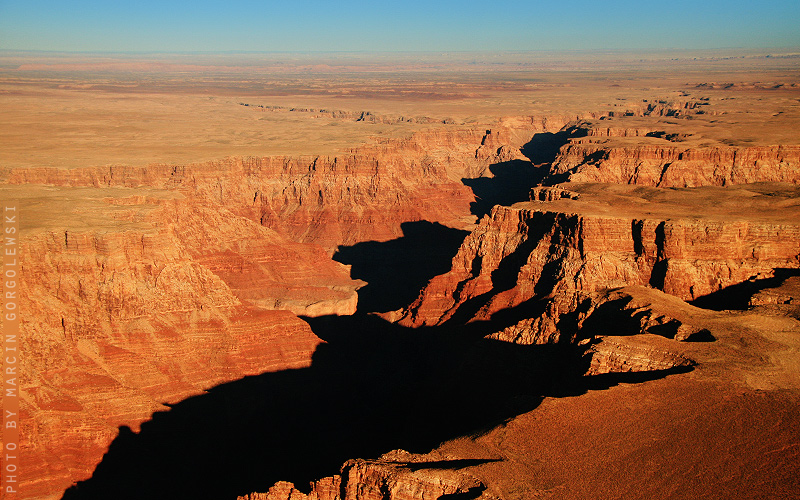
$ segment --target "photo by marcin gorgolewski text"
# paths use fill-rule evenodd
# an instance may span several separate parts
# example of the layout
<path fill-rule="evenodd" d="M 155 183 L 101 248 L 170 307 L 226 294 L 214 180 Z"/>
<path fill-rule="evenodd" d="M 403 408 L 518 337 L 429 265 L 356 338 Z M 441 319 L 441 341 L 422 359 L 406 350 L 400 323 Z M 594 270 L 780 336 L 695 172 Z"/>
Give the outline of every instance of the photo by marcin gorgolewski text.
<path fill-rule="evenodd" d="M 19 353 L 19 275 L 20 271 L 19 254 L 19 225 L 18 202 L 3 202 L 3 297 L 2 330 L 3 338 L 3 384 L 2 403 L 3 421 L 2 440 L 3 444 L 2 459 L 2 475 L 0 479 L 0 497 L 7 499 L 14 498 L 18 490 L 20 468 L 19 451 L 19 383 L 18 376 L 20 360 Z"/>

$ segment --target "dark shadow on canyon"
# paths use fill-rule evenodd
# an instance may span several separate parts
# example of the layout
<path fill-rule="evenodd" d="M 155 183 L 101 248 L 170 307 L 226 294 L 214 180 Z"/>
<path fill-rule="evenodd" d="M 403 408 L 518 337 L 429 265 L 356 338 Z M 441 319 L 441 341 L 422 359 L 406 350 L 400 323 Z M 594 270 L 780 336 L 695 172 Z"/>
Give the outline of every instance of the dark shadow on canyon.
<path fill-rule="evenodd" d="M 325 343 L 319 346 L 309 368 L 268 373 L 217 386 L 206 393 L 173 405 L 169 411 L 157 413 L 135 433 L 124 427 L 91 478 L 66 491 L 63 499 L 166 499 L 183 498 L 216 500 L 268 489 L 274 482 L 287 479 L 303 489 L 310 481 L 337 473 L 340 466 L 351 457 L 374 458 L 394 448 L 426 453 L 446 439 L 480 434 L 515 416 L 535 409 L 545 397 L 573 396 L 619 383 L 641 381 L 643 374 L 622 374 L 612 377 L 581 377 L 586 368 L 581 349 L 570 345 L 516 345 L 483 338 L 529 312 L 508 310 L 489 321 L 458 325 L 410 329 L 389 323 L 374 315 L 333 316 L 304 319 Z M 675 371 L 643 375 L 658 378 Z M 434 463 L 430 467 L 440 467 L 448 464 Z"/>
<path fill-rule="evenodd" d="M 358 290 L 358 312 L 387 312 L 405 307 L 416 299 L 420 291 L 432 277 L 450 270 L 452 260 L 468 232 L 426 221 L 402 222 L 401 227 L 403 234 L 401 238 L 385 242 L 368 241 L 349 246 L 339 247 L 332 260 L 351 265 L 351 278 L 367 281 L 367 285 Z"/>
<path fill-rule="evenodd" d="M 523 155 L 527 157 L 533 164 L 538 165 L 549 164 L 553 162 L 557 156 L 561 147 L 568 143 L 568 139 L 583 137 L 587 136 L 587 129 L 577 126 L 573 126 L 555 133 L 551 133 L 547 132 L 534 134 L 531 140 L 520 149 Z"/>
<path fill-rule="evenodd" d="M 541 183 L 546 173 L 546 168 L 537 166 L 528 161 L 522 160 L 512 160 L 494 164 L 489 167 L 492 177 L 466 178 L 461 180 L 465 185 L 471 188 L 475 196 L 475 200 L 470 206 L 471 213 L 480 218 L 490 213 L 492 208 L 496 205 L 508 206 L 521 201 L 528 201 L 531 188 Z"/>
<path fill-rule="evenodd" d="M 494 164 L 489 167 L 492 177 L 468 178 L 462 179 L 463 183 L 472 189 L 476 199 L 471 205 L 471 212 L 479 218 L 489 213 L 494 205 L 508 206 L 521 201 L 528 201 L 531 188 L 541 184 L 549 172 L 550 167 L 557 157 L 560 148 L 566 144 L 570 138 L 586 136 L 586 129 L 574 126 L 556 133 L 547 132 L 534 134 L 530 141 L 520 148 L 520 152 L 529 160 L 513 160 Z"/>
<path fill-rule="evenodd" d="M 718 311 L 727 310 L 745 310 L 749 308 L 751 297 L 763 290 L 780 287 L 786 279 L 796 276 L 800 276 L 800 270 L 789 268 L 776 268 L 772 277 L 760 279 L 752 279 L 733 285 L 724 288 L 718 291 L 698 298 L 690 303 L 697 307 Z"/>

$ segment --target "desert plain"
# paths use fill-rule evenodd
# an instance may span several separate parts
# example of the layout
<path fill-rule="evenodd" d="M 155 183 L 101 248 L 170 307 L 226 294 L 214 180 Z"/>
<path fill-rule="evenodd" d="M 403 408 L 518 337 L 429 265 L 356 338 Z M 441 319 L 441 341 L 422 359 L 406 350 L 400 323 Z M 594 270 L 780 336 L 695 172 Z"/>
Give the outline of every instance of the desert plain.
<path fill-rule="evenodd" d="M 17 499 L 183 498 L 220 500 L 499 499 L 800 498 L 800 52 L 728 51 L 396 54 L 124 54 L 0 53 L 0 200 L 17 203 L 20 219 L 20 479 Z"/>

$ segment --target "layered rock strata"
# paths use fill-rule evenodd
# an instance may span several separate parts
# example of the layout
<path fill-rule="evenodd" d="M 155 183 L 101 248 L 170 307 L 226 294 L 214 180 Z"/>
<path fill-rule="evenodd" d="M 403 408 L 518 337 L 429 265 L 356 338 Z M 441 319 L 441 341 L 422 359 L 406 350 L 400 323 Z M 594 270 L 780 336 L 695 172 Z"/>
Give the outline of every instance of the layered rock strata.
<path fill-rule="evenodd" d="M 150 187 L 179 192 L 190 198 L 198 198 L 213 206 L 219 206 L 275 230 L 297 242 L 310 242 L 323 246 L 331 255 L 338 245 L 348 245 L 367 240 L 385 241 L 401 236 L 400 222 L 424 220 L 460 227 L 474 223 L 469 206 L 475 199 L 472 191 L 461 179 L 492 176 L 490 165 L 515 159 L 525 160 L 518 148 L 540 129 L 533 123 L 514 123 L 515 128 L 436 130 L 358 148 L 334 157 L 309 156 L 232 158 L 211 162 L 187 165 L 152 165 L 144 167 L 112 166 L 68 169 L 48 168 L 0 169 L 0 180 L 8 184 L 39 184 L 73 187 Z"/>
<path fill-rule="evenodd" d="M 93 200 L 75 201 L 77 217 L 90 219 L 95 228 L 52 229 L 47 217 L 26 221 L 23 230 L 21 241 L 21 312 L 25 319 L 21 327 L 22 359 L 22 464 L 26 472 L 20 491 L 27 498 L 45 497 L 89 476 L 122 425 L 135 430 L 156 411 L 219 384 L 264 372 L 307 367 L 320 340 L 296 315 L 351 314 L 355 309 L 360 282 L 349 279 L 349 267 L 332 261 L 320 246 L 296 243 L 250 220 L 190 199 L 156 199 L 145 196 L 105 199 L 101 189 Z M 22 213 L 35 213 L 36 198 L 22 204 Z M 84 198 L 88 191 L 63 188 L 58 193 L 72 193 Z"/>
<path fill-rule="evenodd" d="M 154 217 L 164 224 L 194 260 L 222 280 L 236 297 L 245 303 L 269 310 L 288 310 L 299 315 L 310 316 L 351 314 L 355 312 L 358 298 L 355 290 L 364 283 L 349 279 L 349 267 L 330 260 L 323 248 L 317 245 L 294 242 L 274 230 L 223 209 L 178 201 L 164 205 Z"/>
<path fill-rule="evenodd" d="M 533 168 L 518 149 L 536 132 L 560 130 L 564 120 L 516 120 L 498 128 L 442 130 L 360 148 L 336 157 L 234 158 L 194 165 L 1 170 L 0 176 L 7 185 L 44 184 L 61 188 L 157 188 L 181 195 L 158 205 L 148 216 L 120 213 L 112 230 L 48 228 L 26 234 L 23 240 L 23 350 L 37 354 L 24 360 L 23 442 L 26 475 L 25 498 L 47 497 L 91 473 L 121 425 L 134 428 L 164 406 L 223 382 L 266 371 L 308 366 L 319 340 L 296 315 L 351 314 L 355 309 L 355 291 L 361 283 L 348 279 L 347 268 L 328 259 L 338 246 L 369 240 L 386 241 L 402 235 L 401 222 L 427 220 L 457 227 L 471 226 L 473 193 L 461 180 L 492 175 L 491 165 L 516 161 Z M 542 206 L 540 202 L 571 203 L 587 198 L 579 189 L 536 189 L 531 204 L 494 208 L 461 246 L 450 272 L 434 278 L 402 315 L 401 324 L 415 326 L 488 319 L 501 312 L 515 313 L 493 337 L 517 343 L 577 342 L 590 336 L 588 328 L 607 300 L 608 289 L 631 284 L 649 286 L 688 301 L 779 267 L 798 267 L 800 231 L 794 222 L 654 216 L 645 210 L 631 216 Z M 672 146 L 612 148 L 592 142 L 575 141 L 563 148 L 551 172 L 552 176 L 663 186 L 721 185 L 772 180 L 796 182 L 799 151 L 796 147 L 683 149 Z M 458 477 L 448 479 L 381 462 L 355 461 L 336 479 L 324 480 L 312 488 L 319 498 L 399 498 L 475 494 L 480 485 Z M 691 360 L 654 346 L 659 340 L 626 342 L 592 333 L 589 373 L 658 370 L 689 365 Z M 665 335 L 677 341 L 703 336 L 701 330 L 665 315 L 645 314 L 637 333 Z M 273 494 L 301 498 L 294 488 L 282 483 Z M 669 113 L 677 107 L 663 103 L 640 113 Z M 120 203 L 135 206 L 155 203 L 138 195 Z M 621 135 L 610 128 L 589 138 Z M 125 222 L 149 225 L 128 230 Z"/>
<path fill-rule="evenodd" d="M 499 338 L 522 343 L 571 341 L 576 331 L 577 319 L 591 308 L 590 294 L 625 285 L 647 285 L 684 300 L 692 300 L 781 267 L 797 268 L 800 263 L 800 225 L 750 220 L 716 220 L 689 218 L 660 218 L 617 216 L 598 213 L 597 206 L 590 210 L 581 209 L 583 201 L 565 200 L 572 209 L 548 210 L 546 205 L 531 203 L 506 207 L 496 206 L 466 239 L 453 260 L 451 271 L 432 279 L 417 299 L 402 315 L 400 323 L 409 326 L 432 325 L 489 318 L 500 311 L 523 306 L 531 308 L 532 314 L 497 334 Z"/>
<path fill-rule="evenodd" d="M 589 376 L 608 373 L 666 371 L 678 369 L 688 369 L 695 366 L 695 361 L 679 343 L 690 342 L 712 342 L 717 339 L 706 326 L 708 313 L 687 304 L 677 298 L 651 288 L 633 285 L 589 295 L 591 304 L 577 323 L 579 343 L 587 347 L 583 355 L 586 364 L 585 374 Z"/>
<path fill-rule="evenodd" d="M 473 221 L 469 206 L 475 197 L 460 179 L 491 174 L 490 164 L 523 157 L 506 143 L 526 140 L 523 132 L 500 128 L 492 131 L 467 129 L 434 132 L 365 147 L 334 158 L 314 157 L 233 158 L 200 164 L 177 166 L 3 169 L 1 174 L 10 198 L 24 198 L 25 225 L 22 239 L 23 349 L 31 354 L 22 361 L 25 480 L 21 487 L 23 498 L 48 498 L 89 475 L 123 425 L 135 430 L 156 411 L 213 386 L 249 375 L 308 366 L 319 340 L 297 316 L 353 314 L 361 281 L 349 279 L 349 268 L 329 259 L 337 246 L 367 240 L 386 240 L 402 235 L 401 222 L 426 219 L 462 226 Z M 48 207 L 64 206 L 63 214 Z"/>
<path fill-rule="evenodd" d="M 26 319 L 21 332 L 22 363 L 22 452 L 25 480 L 20 490 L 26 498 L 44 497 L 90 475 L 122 425 L 136 429 L 156 411 L 220 383 L 263 372 L 308 366 L 319 341 L 306 324 L 287 311 L 266 311 L 244 304 L 221 278 L 194 259 L 175 238 L 162 234 L 68 232 L 60 234 L 45 232 L 23 239 L 22 250 L 21 310 Z"/>
<path fill-rule="evenodd" d="M 728 147 L 707 147 L 691 148 L 650 144 L 625 146 L 601 144 L 591 140 L 575 139 L 561 149 L 550 171 L 550 175 L 560 181 L 614 183 L 666 187 L 721 186 L 759 182 L 782 182 L 797 183 L 800 178 L 800 146 Z"/>

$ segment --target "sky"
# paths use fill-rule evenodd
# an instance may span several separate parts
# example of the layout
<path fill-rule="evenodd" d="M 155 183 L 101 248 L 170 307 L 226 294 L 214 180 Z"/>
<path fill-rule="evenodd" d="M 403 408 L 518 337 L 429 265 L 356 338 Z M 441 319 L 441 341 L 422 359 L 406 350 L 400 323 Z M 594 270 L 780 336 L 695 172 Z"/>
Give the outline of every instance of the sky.
<path fill-rule="evenodd" d="M 800 47 L 800 0 L 757 0 L 655 1 L 573 0 L 556 2 L 491 0 L 475 1 L 351 1 L 286 0 L 282 1 L 128 1 L 79 1 L 0 0 L 0 49 L 93 52 L 223 52 L 227 51 L 284 52 L 375 51 L 382 52 L 439 51 L 613 50 L 756 48 Z"/>

